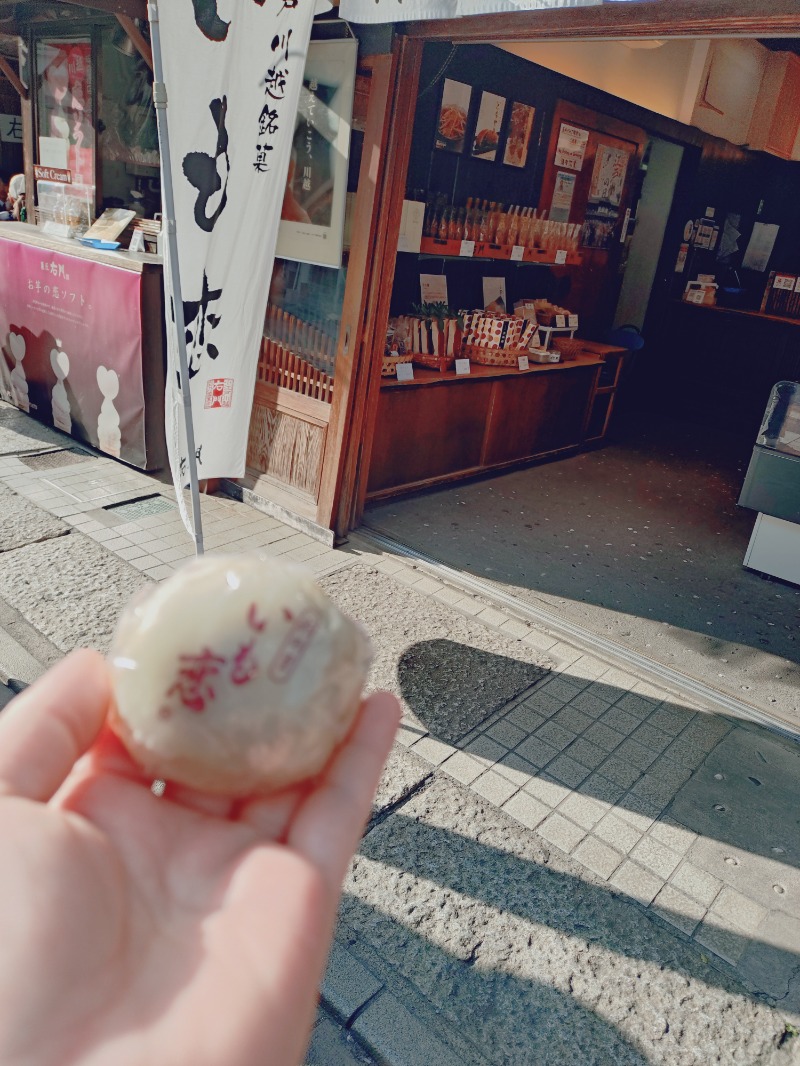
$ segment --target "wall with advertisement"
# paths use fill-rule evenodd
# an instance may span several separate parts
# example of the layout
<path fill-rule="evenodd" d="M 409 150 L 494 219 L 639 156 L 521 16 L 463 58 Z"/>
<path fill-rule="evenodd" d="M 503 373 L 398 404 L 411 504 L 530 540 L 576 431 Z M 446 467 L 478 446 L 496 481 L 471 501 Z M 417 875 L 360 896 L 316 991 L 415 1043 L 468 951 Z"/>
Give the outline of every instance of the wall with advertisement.
<path fill-rule="evenodd" d="M 149 456 L 145 428 L 145 391 L 143 379 L 142 310 L 142 273 L 70 255 L 0 236 L 0 275 L 4 280 L 4 292 L 0 307 L 0 396 L 36 418 L 140 469 L 154 466 L 153 448 Z"/>

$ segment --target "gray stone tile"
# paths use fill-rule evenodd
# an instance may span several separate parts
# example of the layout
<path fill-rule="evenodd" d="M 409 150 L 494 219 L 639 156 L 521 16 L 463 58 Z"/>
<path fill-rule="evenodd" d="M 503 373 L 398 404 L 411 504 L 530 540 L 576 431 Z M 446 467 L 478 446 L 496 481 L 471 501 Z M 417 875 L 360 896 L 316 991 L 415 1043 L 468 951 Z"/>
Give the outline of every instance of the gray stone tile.
<path fill-rule="evenodd" d="M 732 728 L 730 723 L 721 718 L 714 715 L 698 714 L 683 733 L 681 737 L 709 753 Z"/>
<path fill-rule="evenodd" d="M 571 789 L 547 775 L 533 777 L 524 786 L 524 791 L 550 808 L 555 808 L 571 794 Z"/>
<path fill-rule="evenodd" d="M 525 698 L 521 705 L 533 711 L 544 719 L 551 719 L 565 704 L 563 701 L 546 695 L 544 691 L 540 689 L 536 689 L 531 695 Z"/>
<path fill-rule="evenodd" d="M 610 883 L 626 895 L 645 905 L 650 904 L 663 886 L 663 881 L 657 876 L 628 859 L 615 872 L 610 879 Z"/>
<path fill-rule="evenodd" d="M 528 634 L 529 628 L 527 624 L 515 618 L 510 618 L 500 626 L 502 631 L 507 634 L 518 639 L 522 639 Z"/>
<path fill-rule="evenodd" d="M 598 719 L 609 710 L 609 702 L 600 698 L 589 691 L 581 693 L 572 700 L 569 705 L 576 708 L 583 713 L 588 715 L 593 719 Z"/>
<path fill-rule="evenodd" d="M 504 757 L 507 753 L 509 749 L 487 736 L 483 735 L 472 741 L 464 747 L 466 751 L 485 766 L 494 764 Z"/>
<path fill-rule="evenodd" d="M 655 775 L 647 773 L 638 779 L 632 788 L 631 793 L 656 806 L 664 807 L 675 795 L 677 788 L 670 783 L 666 783 Z"/>
<path fill-rule="evenodd" d="M 611 728 L 607 725 L 601 722 L 597 722 L 588 729 L 584 735 L 585 739 L 600 747 L 609 753 L 625 740 L 625 735 Z"/>
<path fill-rule="evenodd" d="M 561 709 L 553 718 L 552 721 L 557 724 L 577 735 L 581 734 L 593 724 L 593 719 L 589 716 L 576 709 L 572 703 Z"/>
<path fill-rule="evenodd" d="M 522 787 L 538 774 L 536 768 L 514 752 L 510 752 L 500 761 L 492 769 L 518 787 Z"/>
<path fill-rule="evenodd" d="M 706 907 L 710 907 L 723 885 L 721 881 L 688 861 L 684 861 L 670 879 L 673 886 L 677 888 Z"/>
<path fill-rule="evenodd" d="M 384 991 L 368 1004 L 365 1010 L 357 1017 L 352 1026 L 353 1030 L 382 1061 L 398 1066 L 430 1066 L 435 1063 L 439 1066 L 462 1066 L 462 1062 L 392 995 Z"/>
<path fill-rule="evenodd" d="M 629 791 L 620 802 L 620 816 L 646 831 L 662 813 L 662 808 L 647 801 Z"/>
<path fill-rule="evenodd" d="M 657 820 L 648 832 L 651 837 L 667 846 L 678 855 L 685 855 L 697 838 L 697 835 L 684 827 L 664 821 Z"/>
<path fill-rule="evenodd" d="M 491 607 L 486 607 L 475 617 L 485 624 L 497 627 L 499 627 L 509 621 L 509 616 L 503 612 Z"/>
<path fill-rule="evenodd" d="M 767 917 L 750 940 L 740 957 L 737 968 L 739 973 L 749 985 L 773 997 L 780 1002 L 782 1009 L 797 1016 L 800 1012 L 800 991 L 797 980 L 797 958 L 796 947 L 800 942 L 800 919 L 775 909 Z"/>
<path fill-rule="evenodd" d="M 420 739 L 414 744 L 413 752 L 417 755 L 424 759 L 432 765 L 439 765 L 454 754 L 455 750 L 452 746 L 446 743 L 429 736 L 425 736 Z"/>
<path fill-rule="evenodd" d="M 631 858 L 636 860 L 642 866 L 659 876 L 663 881 L 667 881 L 678 865 L 681 857 L 673 852 L 667 847 L 646 834 L 631 851 Z"/>
<path fill-rule="evenodd" d="M 457 752 L 442 764 L 440 768 L 450 776 L 464 784 L 469 785 L 485 770 L 485 766 L 465 753 Z"/>
<path fill-rule="evenodd" d="M 529 829 L 536 829 L 540 824 L 551 812 L 552 809 L 523 790 L 517 793 L 503 804 L 503 810 Z"/>
<path fill-rule="evenodd" d="M 153 568 L 145 570 L 144 572 L 149 579 L 156 581 L 160 581 L 172 576 L 176 569 L 170 564 L 161 564 Z"/>
<path fill-rule="evenodd" d="M 572 788 L 576 788 L 589 774 L 589 770 L 574 760 L 565 755 L 561 755 L 547 765 L 548 773 Z"/>
<path fill-rule="evenodd" d="M 615 755 L 611 755 L 601 766 L 599 772 L 605 777 L 624 788 L 628 788 L 637 780 L 640 775 L 640 770 Z"/>
<path fill-rule="evenodd" d="M 544 687 L 544 692 L 551 698 L 559 699 L 565 703 L 569 702 L 572 699 L 582 690 L 584 686 L 581 682 L 559 676 L 549 681 Z"/>
<path fill-rule="evenodd" d="M 626 735 L 630 734 L 640 723 L 639 719 L 614 705 L 601 719 L 602 723 L 617 731 Z"/>
<path fill-rule="evenodd" d="M 695 900 L 679 891 L 670 884 L 665 884 L 651 904 L 653 910 L 668 922 L 686 934 L 691 935 L 706 913 L 706 908 Z"/>
<path fill-rule="evenodd" d="M 545 719 L 524 703 L 517 706 L 505 716 L 505 719 L 520 729 L 526 734 L 530 734 L 544 724 Z"/>
<path fill-rule="evenodd" d="M 709 916 L 719 920 L 721 924 L 732 925 L 747 934 L 753 934 L 768 914 L 767 909 L 748 897 L 730 887 L 725 884 L 711 906 Z"/>
<path fill-rule="evenodd" d="M 623 860 L 624 856 L 604 842 L 589 834 L 573 851 L 573 857 L 579 861 L 598 876 L 605 880 L 609 879 Z"/>
<path fill-rule="evenodd" d="M 486 736 L 500 744 L 507 749 L 513 749 L 524 740 L 528 733 L 514 724 L 506 718 L 503 718 L 488 729 L 486 731 Z"/>
<path fill-rule="evenodd" d="M 537 731 L 536 736 L 558 751 L 562 750 L 571 744 L 576 738 L 576 734 L 555 723 L 555 721 L 548 722 Z"/>
<path fill-rule="evenodd" d="M 547 634 L 529 627 L 529 632 L 523 639 L 524 643 L 544 652 L 557 645 L 557 640 Z"/>
<path fill-rule="evenodd" d="M 585 830 L 570 821 L 557 812 L 551 814 L 547 819 L 538 826 L 537 832 L 552 844 L 568 854 L 572 852 L 577 845 L 586 835 Z"/>
<path fill-rule="evenodd" d="M 669 735 L 662 732 L 653 726 L 648 722 L 642 725 L 632 734 L 631 739 L 639 743 L 657 753 L 663 752 L 671 743 L 673 738 Z"/>
<path fill-rule="evenodd" d="M 498 806 L 502 806 L 507 800 L 519 790 L 519 786 L 514 784 L 504 776 L 493 770 L 489 770 L 476 779 L 470 787 L 481 796 Z"/>
<path fill-rule="evenodd" d="M 655 760 L 658 754 L 633 739 L 629 738 L 615 751 L 615 755 L 620 759 L 632 766 L 642 771 L 646 770 Z"/>
<path fill-rule="evenodd" d="M 334 940 L 321 988 L 322 998 L 326 1005 L 339 1020 L 344 1024 L 383 987 L 383 983 L 342 946 Z"/>
<path fill-rule="evenodd" d="M 625 788 L 597 773 L 593 773 L 582 783 L 579 789 L 582 794 L 588 795 L 610 804 L 617 804 L 626 791 Z"/>
<path fill-rule="evenodd" d="M 686 739 L 682 733 L 665 751 L 665 756 L 691 770 L 696 769 L 705 759 L 708 753 L 691 740 Z"/>
<path fill-rule="evenodd" d="M 700 923 L 694 933 L 695 940 L 732 965 L 736 967 L 747 946 L 747 940 L 742 934 L 719 925 L 713 921 L 706 919 Z"/>
<path fill-rule="evenodd" d="M 600 765 L 607 758 L 607 753 L 583 738 L 580 738 L 566 749 L 565 753 L 567 756 L 576 760 L 591 770 Z"/>
<path fill-rule="evenodd" d="M 693 712 L 666 704 L 653 711 L 648 720 L 648 724 L 674 737 L 678 735 L 692 720 L 694 716 Z"/>
<path fill-rule="evenodd" d="M 618 850 L 626 854 L 633 849 L 642 837 L 642 833 L 618 816 L 618 812 L 612 811 L 603 818 L 593 829 L 593 834 L 613 846 Z"/>
<path fill-rule="evenodd" d="M 652 712 L 655 708 L 658 701 L 653 701 L 629 691 L 616 702 L 615 706 L 625 712 L 637 718 L 640 722 L 645 720 Z"/>
<path fill-rule="evenodd" d="M 553 759 L 558 755 L 558 751 L 550 745 L 546 743 L 537 736 L 533 736 L 522 742 L 516 749 L 517 754 L 538 768 L 543 768 Z"/>
<path fill-rule="evenodd" d="M 558 806 L 558 812 L 577 824 L 586 830 L 591 830 L 608 812 L 608 805 L 591 798 L 580 793 L 572 793 Z"/>

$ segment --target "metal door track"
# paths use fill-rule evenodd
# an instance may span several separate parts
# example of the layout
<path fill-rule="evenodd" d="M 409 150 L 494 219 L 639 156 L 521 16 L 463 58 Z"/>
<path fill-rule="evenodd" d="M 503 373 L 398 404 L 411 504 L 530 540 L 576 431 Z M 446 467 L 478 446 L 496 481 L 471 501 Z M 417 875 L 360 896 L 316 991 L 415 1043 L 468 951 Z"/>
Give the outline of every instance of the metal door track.
<path fill-rule="evenodd" d="M 643 672 L 686 695 L 714 705 L 724 714 L 748 720 L 796 741 L 800 740 L 800 733 L 772 718 L 755 706 L 731 696 L 605 637 L 596 634 L 581 626 L 558 617 L 549 612 L 531 605 L 495 587 L 486 581 L 450 567 L 427 555 L 363 524 L 357 531 L 359 536 L 388 552 L 423 564 L 442 580 L 511 610 L 516 614 L 557 634 L 566 640 L 590 648 L 602 656 L 610 657 L 624 664 L 635 672 Z"/>

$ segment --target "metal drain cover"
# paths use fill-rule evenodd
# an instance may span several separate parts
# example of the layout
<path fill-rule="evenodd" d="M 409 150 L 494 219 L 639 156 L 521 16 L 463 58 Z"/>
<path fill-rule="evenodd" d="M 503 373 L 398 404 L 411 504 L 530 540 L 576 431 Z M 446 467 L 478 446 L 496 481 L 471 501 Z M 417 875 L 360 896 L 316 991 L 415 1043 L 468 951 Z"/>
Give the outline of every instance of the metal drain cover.
<path fill-rule="evenodd" d="M 39 453 L 18 457 L 21 462 L 33 470 L 42 470 L 63 467 L 91 460 L 95 457 L 79 449 L 66 449 Z"/>
<path fill-rule="evenodd" d="M 133 521 L 176 509 L 174 504 L 164 497 L 159 495 L 154 495 L 118 504 L 113 504 L 103 508 L 103 510 L 118 519 L 126 521 Z"/>

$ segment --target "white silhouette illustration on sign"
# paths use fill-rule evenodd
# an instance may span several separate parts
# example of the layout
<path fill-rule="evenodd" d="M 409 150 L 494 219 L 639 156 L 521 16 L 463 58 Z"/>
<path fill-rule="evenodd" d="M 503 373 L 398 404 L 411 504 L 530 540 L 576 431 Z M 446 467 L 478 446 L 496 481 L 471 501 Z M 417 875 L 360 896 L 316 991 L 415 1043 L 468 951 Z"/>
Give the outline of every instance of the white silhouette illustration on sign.
<path fill-rule="evenodd" d="M 50 359 L 52 368 L 58 380 L 52 390 L 52 414 L 54 426 L 67 433 L 71 433 L 72 428 L 70 404 L 64 382 L 69 373 L 70 365 L 68 356 L 61 348 L 61 341 L 55 340 L 58 347 L 51 350 Z"/>
<path fill-rule="evenodd" d="M 104 397 L 98 419 L 97 430 L 100 450 L 119 458 L 121 451 L 120 417 L 113 403 L 119 391 L 119 379 L 117 373 L 101 365 L 97 369 L 96 375 L 99 388 Z"/>
<path fill-rule="evenodd" d="M 22 361 L 26 353 L 26 345 L 25 338 L 21 335 L 11 332 L 9 336 L 9 346 L 16 365 L 10 375 L 11 400 L 21 411 L 30 412 L 28 385 Z"/>

